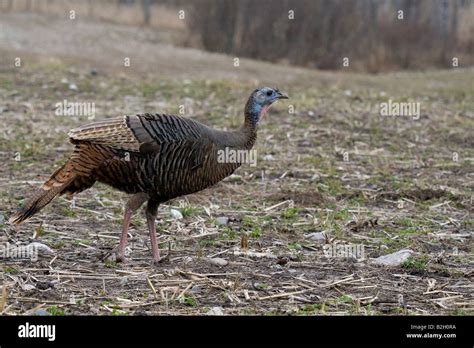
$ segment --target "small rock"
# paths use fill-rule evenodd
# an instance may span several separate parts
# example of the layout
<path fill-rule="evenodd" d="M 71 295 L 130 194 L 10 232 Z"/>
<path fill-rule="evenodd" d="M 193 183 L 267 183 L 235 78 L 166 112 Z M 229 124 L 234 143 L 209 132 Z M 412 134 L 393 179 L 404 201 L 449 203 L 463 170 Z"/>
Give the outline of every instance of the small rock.
<path fill-rule="evenodd" d="M 199 285 L 196 285 L 191 288 L 191 292 L 194 294 L 198 294 L 201 293 L 201 287 L 200 289 Z"/>
<path fill-rule="evenodd" d="M 20 285 L 22 289 L 22 290 L 27 291 L 29 291 L 35 289 L 35 286 L 31 284 L 23 284 L 21 285 Z"/>
<path fill-rule="evenodd" d="M 70 84 L 69 85 L 69 89 L 72 90 L 77 90 L 78 88 L 76 84 L 72 83 Z"/>
<path fill-rule="evenodd" d="M 242 181 L 242 177 L 241 175 L 233 174 L 229 177 L 229 180 L 234 182 L 241 181 Z"/>
<path fill-rule="evenodd" d="M 227 217 L 217 217 L 215 220 L 215 225 L 227 225 L 229 221 L 229 218 Z"/>
<path fill-rule="evenodd" d="M 123 286 L 127 284 L 128 284 L 129 280 L 128 281 L 128 277 L 124 277 L 120 279 L 120 285 Z"/>
<path fill-rule="evenodd" d="M 186 264 L 191 263 L 193 260 L 193 258 L 189 256 L 187 256 L 183 258 L 183 263 Z"/>
<path fill-rule="evenodd" d="M 61 83 L 66 84 L 68 83 L 68 80 L 66 78 L 62 78 L 61 81 Z"/>
<path fill-rule="evenodd" d="M 270 154 L 263 156 L 263 159 L 267 161 L 273 161 L 276 159 Z"/>
<path fill-rule="evenodd" d="M 324 232 L 315 232 L 307 235 L 308 236 L 305 236 L 313 241 L 320 243 L 324 243 L 326 240 L 326 233 Z"/>
<path fill-rule="evenodd" d="M 39 316 L 47 316 L 52 315 L 49 312 L 44 309 L 39 309 L 34 312 L 34 315 Z"/>
<path fill-rule="evenodd" d="M 206 314 L 209 315 L 220 316 L 224 315 L 223 311 L 221 307 L 215 307 L 211 308 Z"/>
<path fill-rule="evenodd" d="M 206 261 L 214 265 L 222 267 L 228 265 L 228 261 L 222 258 L 204 258 Z"/>
<path fill-rule="evenodd" d="M 93 67 L 90 71 L 90 73 L 92 76 L 96 76 L 98 73 L 96 69 L 94 68 Z"/>
<path fill-rule="evenodd" d="M 28 244 L 27 248 L 31 249 L 29 248 L 36 249 L 40 255 L 42 253 L 47 254 L 54 254 L 55 252 L 50 248 L 46 245 L 42 243 L 36 242 L 31 242 L 33 243 Z"/>
<path fill-rule="evenodd" d="M 171 209 L 170 212 L 171 216 L 176 219 L 179 220 L 179 219 L 183 219 L 183 216 L 181 212 L 177 210 L 173 209 Z"/>
<path fill-rule="evenodd" d="M 344 93 L 346 96 L 352 96 L 352 91 L 350 90 L 345 90 Z"/>
<path fill-rule="evenodd" d="M 394 253 L 386 255 L 381 256 L 375 259 L 372 261 L 376 264 L 390 266 L 398 266 L 403 262 L 409 258 L 413 253 L 413 251 L 409 249 L 403 249 Z"/>

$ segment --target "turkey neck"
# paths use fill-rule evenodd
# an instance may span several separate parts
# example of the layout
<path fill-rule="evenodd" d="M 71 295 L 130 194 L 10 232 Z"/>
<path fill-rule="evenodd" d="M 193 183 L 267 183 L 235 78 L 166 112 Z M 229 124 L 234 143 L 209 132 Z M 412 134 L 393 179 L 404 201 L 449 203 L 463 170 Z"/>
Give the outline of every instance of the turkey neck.
<path fill-rule="evenodd" d="M 257 136 L 258 122 L 261 117 L 266 110 L 262 110 L 262 108 L 254 102 L 250 97 L 245 106 L 245 112 L 244 123 L 241 128 L 237 131 L 232 132 L 238 140 L 237 148 L 249 150 L 254 146 Z"/>
<path fill-rule="evenodd" d="M 257 131 L 258 125 L 256 121 L 257 119 L 255 114 L 251 114 L 246 108 L 244 124 L 238 129 L 230 131 L 219 131 L 215 132 L 217 143 L 224 147 L 228 147 L 237 149 L 248 150 L 252 149 L 256 141 L 257 137 Z"/>

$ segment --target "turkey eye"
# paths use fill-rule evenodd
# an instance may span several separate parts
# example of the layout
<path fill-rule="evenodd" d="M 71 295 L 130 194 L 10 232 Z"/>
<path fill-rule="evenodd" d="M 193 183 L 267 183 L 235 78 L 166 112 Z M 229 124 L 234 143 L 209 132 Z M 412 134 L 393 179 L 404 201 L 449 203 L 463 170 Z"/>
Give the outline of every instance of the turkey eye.
<path fill-rule="evenodd" d="M 273 91 L 269 91 L 265 94 L 267 94 L 267 96 L 271 96 L 273 93 Z"/>

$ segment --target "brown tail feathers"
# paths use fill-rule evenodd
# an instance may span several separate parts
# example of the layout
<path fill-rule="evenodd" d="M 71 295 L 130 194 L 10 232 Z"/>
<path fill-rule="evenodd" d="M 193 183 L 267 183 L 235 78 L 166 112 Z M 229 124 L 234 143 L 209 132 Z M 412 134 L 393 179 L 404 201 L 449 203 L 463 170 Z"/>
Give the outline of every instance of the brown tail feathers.
<path fill-rule="evenodd" d="M 76 174 L 74 173 L 72 164 L 69 160 L 62 167 L 55 171 L 47 181 L 43 184 L 41 188 L 36 191 L 34 195 L 27 200 L 24 204 L 9 220 L 10 223 L 19 224 L 32 216 L 38 212 L 50 202 L 56 196 L 65 192 L 70 184 L 75 180 Z"/>
<path fill-rule="evenodd" d="M 45 183 L 24 204 L 9 220 L 10 223 L 19 224 L 37 213 L 58 195 L 67 194 L 71 195 L 82 191 L 91 187 L 97 181 L 93 173 L 96 168 L 105 163 L 113 157 L 113 153 L 105 147 L 88 143 L 78 143 L 74 151 L 69 159 L 62 167 L 55 171 Z"/>

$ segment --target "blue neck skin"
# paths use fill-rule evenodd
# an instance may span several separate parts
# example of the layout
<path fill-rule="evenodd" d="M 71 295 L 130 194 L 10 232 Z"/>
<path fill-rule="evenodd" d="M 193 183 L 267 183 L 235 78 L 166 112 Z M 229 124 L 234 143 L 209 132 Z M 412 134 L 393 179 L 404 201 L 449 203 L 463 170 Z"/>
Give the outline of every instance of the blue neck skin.
<path fill-rule="evenodd" d="M 254 101 L 250 104 L 250 106 L 248 112 L 248 116 L 253 126 L 256 126 L 260 118 L 260 114 L 262 110 L 262 106 L 258 103 Z"/>

